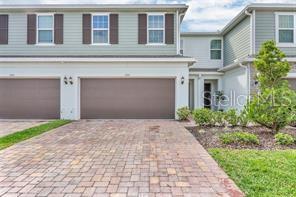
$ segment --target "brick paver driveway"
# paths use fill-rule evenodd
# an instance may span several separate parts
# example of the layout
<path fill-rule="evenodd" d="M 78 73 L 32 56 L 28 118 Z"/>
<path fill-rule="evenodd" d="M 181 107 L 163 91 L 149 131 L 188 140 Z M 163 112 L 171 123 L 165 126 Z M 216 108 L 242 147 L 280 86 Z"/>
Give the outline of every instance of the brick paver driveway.
<path fill-rule="evenodd" d="M 79 121 L 59 128 L 55 130 L 0 151 L 0 196 L 95 196 L 205 196 L 241 196 L 240 191 L 211 158 L 208 154 L 187 130 L 179 122 L 166 120 L 96 120 L 94 121 Z"/>

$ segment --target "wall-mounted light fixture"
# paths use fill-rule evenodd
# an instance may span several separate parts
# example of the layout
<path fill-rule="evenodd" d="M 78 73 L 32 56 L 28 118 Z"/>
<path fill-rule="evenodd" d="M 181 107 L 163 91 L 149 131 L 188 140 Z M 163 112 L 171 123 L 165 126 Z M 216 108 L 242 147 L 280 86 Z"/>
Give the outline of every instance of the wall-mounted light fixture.
<path fill-rule="evenodd" d="M 181 84 L 183 85 L 185 80 L 184 76 L 182 76 L 181 79 Z"/>
<path fill-rule="evenodd" d="M 259 84 L 260 83 L 256 80 L 254 83 L 255 86 L 258 86 Z"/>
<path fill-rule="evenodd" d="M 72 86 L 73 84 L 73 79 L 70 75 L 69 80 L 69 82 Z"/>
<path fill-rule="evenodd" d="M 66 76 L 64 78 L 64 84 L 67 85 L 68 84 L 68 80 Z"/>

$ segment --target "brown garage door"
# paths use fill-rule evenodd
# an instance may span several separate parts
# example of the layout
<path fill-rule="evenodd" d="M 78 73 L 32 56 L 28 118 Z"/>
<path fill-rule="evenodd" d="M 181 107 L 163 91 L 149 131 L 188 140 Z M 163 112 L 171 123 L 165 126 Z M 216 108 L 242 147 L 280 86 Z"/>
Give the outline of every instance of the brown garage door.
<path fill-rule="evenodd" d="M 146 119 L 173 119 L 175 112 L 175 79 L 134 79 L 81 79 L 81 119 Z"/>
<path fill-rule="evenodd" d="M 290 87 L 296 91 L 296 78 L 292 78 L 294 79 L 287 79 L 290 85 Z"/>
<path fill-rule="evenodd" d="M 58 119 L 60 116 L 60 80 L 56 79 L 0 79 L 0 119 Z"/>

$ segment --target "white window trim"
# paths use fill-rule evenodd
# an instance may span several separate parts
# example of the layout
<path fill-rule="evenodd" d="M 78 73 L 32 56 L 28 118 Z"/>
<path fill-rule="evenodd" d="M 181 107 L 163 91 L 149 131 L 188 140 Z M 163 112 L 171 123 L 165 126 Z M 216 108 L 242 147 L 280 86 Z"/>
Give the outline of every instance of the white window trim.
<path fill-rule="evenodd" d="M 110 42 L 110 13 L 92 13 L 91 16 L 91 45 L 98 46 L 106 46 L 111 45 Z M 108 28 L 94 28 L 93 25 L 93 17 L 95 16 L 108 16 Z M 106 30 L 108 31 L 107 36 L 108 34 L 108 42 L 106 43 L 94 43 L 94 31 L 97 30 Z"/>
<path fill-rule="evenodd" d="M 56 13 L 37 13 L 36 16 L 36 45 L 41 46 L 53 46 L 55 45 L 54 40 L 54 14 Z M 52 32 L 52 42 L 50 43 L 39 43 L 39 30 L 51 30 Z M 38 25 L 39 23 L 39 16 L 52 16 L 52 28 L 43 28 L 39 29 Z"/>
<path fill-rule="evenodd" d="M 165 42 L 165 14 L 167 13 L 147 13 L 147 44 L 145 45 L 150 45 L 154 46 L 161 45 L 166 45 Z M 161 43 L 150 43 L 149 40 L 149 30 L 162 30 L 163 32 L 163 42 Z M 163 17 L 163 28 L 149 28 L 149 16 L 154 16 L 157 15 L 162 15 Z"/>
<path fill-rule="evenodd" d="M 296 47 L 296 12 L 276 12 L 275 15 L 275 19 L 276 35 L 276 43 L 278 47 Z M 283 29 L 292 30 L 292 28 L 279 28 L 279 16 L 281 15 L 293 15 L 294 17 L 294 29 L 293 27 L 294 35 L 294 43 L 280 43 L 279 40 L 279 30 L 285 30 Z"/>
<path fill-rule="evenodd" d="M 215 39 L 210 39 L 210 44 L 209 42 L 210 48 L 210 58 L 208 58 L 212 61 L 219 61 L 223 60 L 223 40 L 219 38 L 213 38 Z M 221 48 L 219 49 L 212 49 L 211 46 L 211 42 L 215 40 L 220 40 L 221 42 Z M 211 59 L 211 51 L 220 51 L 221 53 L 221 58 L 219 59 Z"/>

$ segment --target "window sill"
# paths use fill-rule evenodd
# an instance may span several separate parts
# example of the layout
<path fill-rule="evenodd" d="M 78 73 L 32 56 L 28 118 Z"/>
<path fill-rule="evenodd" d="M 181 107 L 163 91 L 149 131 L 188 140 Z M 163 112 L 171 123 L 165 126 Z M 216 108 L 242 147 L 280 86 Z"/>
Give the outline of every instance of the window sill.
<path fill-rule="evenodd" d="M 146 46 L 166 46 L 168 44 L 162 43 L 150 43 L 146 44 Z"/>
<path fill-rule="evenodd" d="M 286 47 L 291 48 L 296 47 L 296 42 L 295 44 L 293 43 L 277 43 L 277 46 L 280 47 Z"/>
<path fill-rule="evenodd" d="M 93 46 L 111 46 L 111 44 L 107 43 L 93 43 L 89 45 Z"/>
<path fill-rule="evenodd" d="M 55 46 L 55 44 L 53 43 L 39 43 L 35 44 L 35 46 Z"/>

